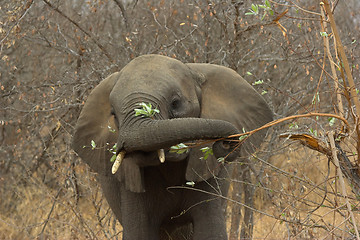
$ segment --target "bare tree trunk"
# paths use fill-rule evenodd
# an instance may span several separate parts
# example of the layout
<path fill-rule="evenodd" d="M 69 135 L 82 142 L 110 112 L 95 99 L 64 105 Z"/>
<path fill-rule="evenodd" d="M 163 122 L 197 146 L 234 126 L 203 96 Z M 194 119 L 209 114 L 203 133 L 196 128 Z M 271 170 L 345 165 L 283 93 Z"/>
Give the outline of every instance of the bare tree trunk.
<path fill-rule="evenodd" d="M 241 217 L 241 205 L 234 203 L 232 203 L 231 212 L 231 225 L 230 230 L 229 239 L 238 239 L 239 235 L 239 229 Z M 237 181 L 233 181 L 232 186 L 231 199 L 233 199 L 237 201 L 241 201 L 241 183 Z M 234 170 L 232 178 L 236 180 L 240 179 L 242 178 L 238 175 L 243 173 L 239 173 L 239 169 L 238 167 Z"/>
<path fill-rule="evenodd" d="M 245 164 L 241 166 L 242 173 L 241 178 L 242 182 L 242 186 L 244 197 L 244 204 L 249 207 L 244 207 L 244 217 L 241 229 L 240 239 L 252 239 L 253 233 L 253 212 L 250 208 L 254 208 L 254 187 L 247 183 L 251 183 L 251 172 L 250 167 L 247 165 L 249 164 Z"/>

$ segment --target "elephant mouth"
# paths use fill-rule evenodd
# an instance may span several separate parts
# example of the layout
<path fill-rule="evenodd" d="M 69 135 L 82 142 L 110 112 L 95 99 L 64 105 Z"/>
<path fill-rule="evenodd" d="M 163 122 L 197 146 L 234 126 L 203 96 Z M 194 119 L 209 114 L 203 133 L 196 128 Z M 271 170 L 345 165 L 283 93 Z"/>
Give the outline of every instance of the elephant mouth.
<path fill-rule="evenodd" d="M 118 153 L 116 158 L 112 166 L 111 172 L 113 173 L 111 174 L 116 174 L 120 166 L 126 155 L 126 151 L 124 150 L 123 150 Z M 158 149 L 157 151 L 157 155 L 160 162 L 160 163 L 164 163 L 165 161 L 165 153 L 164 149 Z"/>
<path fill-rule="evenodd" d="M 175 152 L 170 149 L 160 149 L 156 150 L 156 153 L 151 154 L 147 155 L 152 157 L 151 158 L 155 160 L 151 161 L 149 159 L 148 165 L 150 165 L 155 164 L 153 165 L 162 164 L 166 162 L 164 161 L 171 162 L 176 162 L 183 161 L 189 154 L 190 150 L 188 150 L 181 152 Z M 124 159 L 126 158 L 127 154 L 125 150 L 123 150 L 118 153 L 116 158 L 112 166 L 111 172 L 114 174 L 118 171 Z M 146 165 L 148 164 L 143 164 Z"/>

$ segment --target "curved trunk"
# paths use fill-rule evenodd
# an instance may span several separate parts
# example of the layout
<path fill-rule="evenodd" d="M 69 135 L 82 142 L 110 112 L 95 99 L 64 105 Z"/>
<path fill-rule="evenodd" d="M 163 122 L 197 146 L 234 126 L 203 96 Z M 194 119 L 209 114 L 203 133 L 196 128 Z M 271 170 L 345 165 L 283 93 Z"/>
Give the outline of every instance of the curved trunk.
<path fill-rule="evenodd" d="M 179 119 L 156 120 L 148 119 L 141 121 L 138 125 L 124 131 L 120 131 L 119 141 L 118 142 L 119 150 L 125 150 L 126 152 L 137 151 L 155 151 L 159 149 L 170 147 L 179 143 L 192 140 L 203 139 L 213 139 L 225 137 L 233 134 L 237 134 L 238 132 L 237 128 L 229 122 L 221 120 L 194 118 L 177 118 Z"/>

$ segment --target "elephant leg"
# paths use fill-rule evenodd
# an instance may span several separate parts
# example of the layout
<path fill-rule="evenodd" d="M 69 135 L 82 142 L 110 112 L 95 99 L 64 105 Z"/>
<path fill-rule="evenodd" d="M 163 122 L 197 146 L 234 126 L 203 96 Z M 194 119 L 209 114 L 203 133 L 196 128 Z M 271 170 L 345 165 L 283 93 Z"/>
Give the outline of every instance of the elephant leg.
<path fill-rule="evenodd" d="M 162 240 L 192 240 L 192 226 L 189 222 L 188 224 L 181 225 L 165 226 L 161 229 L 160 238 Z"/>
<path fill-rule="evenodd" d="M 208 180 L 210 181 L 200 183 L 198 187 L 203 191 L 211 193 L 209 194 L 203 192 L 195 191 L 197 190 L 187 192 L 187 199 L 192 199 L 188 207 L 190 216 L 191 214 L 193 225 L 193 239 L 200 240 L 216 240 L 226 240 L 227 238 L 224 206 L 225 202 L 221 197 L 214 196 L 212 193 L 216 192 L 212 186 L 219 186 L 214 179 Z"/>
<path fill-rule="evenodd" d="M 144 193 L 135 193 L 125 190 L 125 187 L 115 178 L 111 176 L 107 177 L 103 176 L 98 176 L 98 180 L 101 184 L 105 196 L 109 205 L 120 222 L 123 228 L 123 240 L 141 240 L 145 239 L 150 240 L 159 240 L 160 224 L 158 218 L 147 210 L 151 205 Z"/>
<path fill-rule="evenodd" d="M 221 200 L 217 199 L 209 200 L 209 199 L 202 203 L 201 202 L 198 206 L 194 206 L 193 210 L 191 210 L 191 214 L 193 219 L 193 226 L 194 228 L 193 239 L 200 240 L 226 240 L 227 238 L 226 228 L 224 214 L 222 207 Z"/>

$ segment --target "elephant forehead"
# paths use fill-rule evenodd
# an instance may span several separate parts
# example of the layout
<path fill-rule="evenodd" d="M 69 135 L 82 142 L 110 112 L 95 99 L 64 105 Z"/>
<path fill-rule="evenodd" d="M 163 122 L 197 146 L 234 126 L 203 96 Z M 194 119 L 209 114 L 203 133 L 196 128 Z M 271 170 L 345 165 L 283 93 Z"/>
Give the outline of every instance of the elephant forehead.
<path fill-rule="evenodd" d="M 150 95 L 153 95 L 157 93 L 167 92 L 173 90 L 177 88 L 179 84 L 174 77 L 170 75 L 163 72 L 159 74 L 155 72 L 149 72 L 145 73 L 138 74 L 134 73 L 133 75 L 125 75 L 120 78 L 112 90 L 111 95 L 122 96 L 130 94 L 134 92 L 139 92 L 146 93 Z"/>
<path fill-rule="evenodd" d="M 156 97 L 166 97 L 178 92 L 183 92 L 183 94 L 188 95 L 183 91 L 188 91 L 192 88 L 194 88 L 192 78 L 193 78 L 187 66 L 179 61 L 171 58 L 157 55 L 147 55 L 137 58 L 132 61 L 121 70 L 118 80 L 111 93 L 110 98 L 113 103 L 118 102 L 124 102 L 124 98 L 134 93 L 144 93 L 144 95 L 152 95 Z"/>
<path fill-rule="evenodd" d="M 144 55 L 134 59 L 130 62 L 122 69 L 122 73 L 128 77 L 126 78 L 131 78 L 131 76 L 138 79 L 147 79 L 155 77 L 172 77 L 187 74 L 188 68 L 183 63 L 178 60 L 164 56 L 158 55 Z"/>

